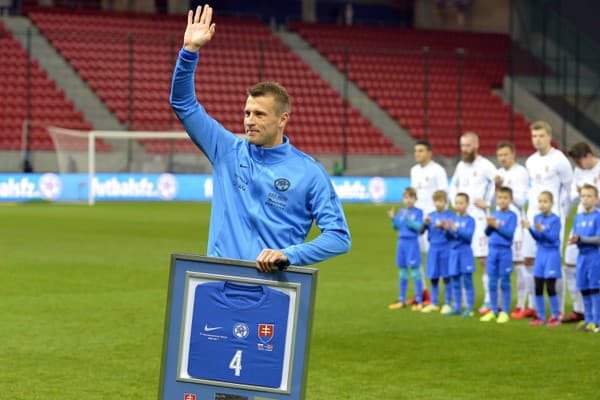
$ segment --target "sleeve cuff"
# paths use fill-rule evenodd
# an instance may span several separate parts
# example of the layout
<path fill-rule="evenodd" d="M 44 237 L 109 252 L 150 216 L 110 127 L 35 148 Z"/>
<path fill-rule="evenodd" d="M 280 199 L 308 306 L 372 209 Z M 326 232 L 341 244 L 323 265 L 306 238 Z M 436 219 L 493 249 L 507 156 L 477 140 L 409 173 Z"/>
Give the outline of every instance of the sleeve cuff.
<path fill-rule="evenodd" d="M 180 56 L 183 60 L 192 62 L 197 60 L 199 56 L 199 52 L 200 51 L 196 52 L 189 51 L 184 48 L 183 47 L 180 51 Z"/>

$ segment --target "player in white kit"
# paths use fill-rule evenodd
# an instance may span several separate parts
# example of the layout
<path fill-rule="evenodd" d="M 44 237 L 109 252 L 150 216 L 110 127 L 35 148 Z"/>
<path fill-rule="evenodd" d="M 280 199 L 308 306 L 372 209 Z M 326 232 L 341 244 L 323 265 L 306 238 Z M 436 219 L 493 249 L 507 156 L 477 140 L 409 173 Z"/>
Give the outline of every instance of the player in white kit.
<path fill-rule="evenodd" d="M 513 241 L 512 250 L 513 259 L 517 276 L 517 305 L 515 311 L 509 315 L 513 318 L 522 318 L 535 316 L 534 305 L 535 301 L 534 294 L 534 288 L 533 267 L 524 267 L 522 251 L 522 245 L 523 229 L 521 222 L 525 212 L 525 205 L 529 183 L 529 176 L 525 167 L 515 162 L 515 149 L 512 143 L 503 141 L 498 143 L 497 148 L 497 158 L 501 167 L 498 170 L 495 179 L 496 188 L 503 186 L 511 188 L 513 192 L 513 202 L 509 207 L 517 216 L 517 226 L 515 230 Z M 526 300 L 529 300 L 529 307 L 526 307 Z"/>
<path fill-rule="evenodd" d="M 600 160 L 594 156 L 593 152 L 589 144 L 584 142 L 578 142 L 572 146 L 569 151 L 569 155 L 575 164 L 575 167 L 570 192 L 570 200 L 572 204 L 578 204 L 577 209 L 577 213 L 583 212 L 583 207 L 579 200 L 579 193 L 584 184 L 589 184 L 598 188 L 600 181 Z M 567 244 L 565 251 L 565 265 L 563 271 L 567 288 L 573 303 L 573 311 L 562 318 L 561 322 L 567 323 L 580 321 L 584 318 L 581 292 L 576 289 L 576 268 L 577 257 L 579 252 L 576 244 Z M 570 232 L 569 237 L 573 236 Z"/>
<path fill-rule="evenodd" d="M 530 127 L 532 144 L 536 151 L 527 160 L 525 165 L 530 177 L 530 188 L 528 194 L 528 203 L 527 218 L 530 224 L 533 224 L 533 217 L 540 212 L 538 206 L 538 196 L 543 191 L 549 191 L 555 200 L 552 211 L 561 218 L 561 226 L 565 227 L 565 221 L 568 211 L 569 193 L 573 175 L 571 166 L 566 156 L 559 150 L 552 147 L 552 131 L 550 125 L 544 121 L 536 121 Z M 536 243 L 527 230 L 524 230 L 523 241 L 523 252 L 525 266 L 533 266 L 536 252 Z M 564 295 L 563 282 L 557 280 L 557 294 L 560 300 Z M 564 235 L 561 229 L 561 242 Z"/>
<path fill-rule="evenodd" d="M 465 192 L 471 200 L 467 213 L 475 219 L 475 231 L 471 242 L 474 257 L 478 258 L 483 269 L 482 279 L 485 296 L 484 305 L 480 308 L 480 312 L 489 312 L 489 297 L 488 278 L 485 268 L 486 258 L 488 254 L 488 238 L 485 234 L 486 219 L 495 191 L 495 184 L 496 168 L 488 159 L 478 155 L 479 139 L 475 133 L 467 132 L 460 137 L 461 160 L 457 165 L 449 186 L 449 198 L 453 201 L 458 193 Z"/>
<path fill-rule="evenodd" d="M 417 199 L 415 206 L 423 211 L 423 215 L 425 216 L 436 210 L 433 201 L 433 193 L 439 190 L 448 191 L 448 180 L 446 172 L 442 166 L 432 159 L 432 148 L 430 143 L 426 140 L 419 140 L 415 143 L 414 150 L 415 160 L 417 164 L 412 167 L 410 171 L 410 176 L 411 180 L 410 187 L 413 187 L 417 193 Z M 427 234 L 420 234 L 419 241 L 420 248 L 422 253 L 427 253 L 429 244 L 427 238 Z M 423 297 L 424 301 L 429 298 L 425 285 L 426 280 L 423 280 L 424 290 Z M 426 276 L 423 270 L 423 263 L 421 266 L 421 276 Z"/>

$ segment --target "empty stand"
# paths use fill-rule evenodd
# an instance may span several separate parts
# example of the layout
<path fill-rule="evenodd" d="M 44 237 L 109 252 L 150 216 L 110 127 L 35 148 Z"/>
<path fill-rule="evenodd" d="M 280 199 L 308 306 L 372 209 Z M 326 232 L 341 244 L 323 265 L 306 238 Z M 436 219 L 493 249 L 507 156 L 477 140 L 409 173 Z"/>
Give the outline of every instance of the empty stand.
<path fill-rule="evenodd" d="M 484 154 L 494 154 L 496 143 L 501 140 L 513 140 L 518 148 L 531 148 L 527 124 L 522 114 L 511 112 L 509 107 L 499 97 L 492 94 L 492 88 L 501 86 L 508 68 L 509 36 L 497 34 L 438 31 L 362 26 L 358 29 L 329 24 L 294 23 L 292 27 L 352 80 L 416 138 L 429 138 L 437 154 L 455 156 L 458 150 L 457 138 L 462 132 L 471 131 L 477 132 L 482 140 L 480 150 Z M 514 134 L 511 138 L 511 123 L 514 128 Z"/>
<path fill-rule="evenodd" d="M 72 102 L 65 98 L 64 94 L 39 66 L 35 59 L 30 62 L 28 76 L 28 59 L 27 52 L 13 36 L 11 32 L 7 31 L 0 19 L 0 87 L 0 108 L 2 115 L 0 122 L 0 149 L 11 150 L 17 150 L 23 148 L 22 137 L 23 128 L 27 115 L 27 111 L 29 106 L 30 146 L 31 150 L 52 150 L 54 147 L 45 127 L 51 125 L 87 130 L 92 129 L 92 125 L 84 120 L 83 114 L 77 110 Z M 101 150 L 108 150 L 111 146 L 100 141 L 97 147 Z M 28 90 L 30 94 L 28 103 Z"/>
<path fill-rule="evenodd" d="M 201 57 L 196 76 L 196 88 L 199 99 L 213 117 L 233 132 L 243 132 L 243 108 L 246 97 L 244 90 L 260 80 L 275 80 L 287 87 L 292 99 L 292 113 L 286 132 L 294 145 L 310 153 L 338 153 L 343 150 L 346 131 L 348 152 L 356 154 L 402 154 L 402 149 L 393 146 L 391 140 L 385 136 L 355 109 L 348 108 L 346 125 L 343 98 L 282 43 L 260 20 L 217 17 L 217 33 L 211 43 L 201 50 Z M 172 112 L 168 102 L 173 67 L 181 44 L 181 37 L 185 28 L 185 17 L 125 13 L 95 12 L 72 13 L 67 10 L 38 10 L 30 11 L 29 16 L 55 47 L 117 116 L 133 130 L 182 130 L 181 126 Z M 146 142 L 148 151 L 168 152 L 170 145 Z M 194 151 L 191 145 L 177 144 L 179 151 Z"/>

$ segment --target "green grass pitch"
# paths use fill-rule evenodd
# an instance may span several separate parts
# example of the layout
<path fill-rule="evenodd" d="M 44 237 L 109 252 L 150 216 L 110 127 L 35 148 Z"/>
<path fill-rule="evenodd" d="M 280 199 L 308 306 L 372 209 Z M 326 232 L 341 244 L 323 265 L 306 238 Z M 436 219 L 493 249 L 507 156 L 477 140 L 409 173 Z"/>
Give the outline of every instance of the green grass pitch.
<path fill-rule="evenodd" d="M 203 253 L 206 247 L 210 205 L 195 203 L 132 203 L 128 204 L 99 204 L 95 206 L 48 204 L 0 205 L 0 383 L 0 399 L 87 399 L 153 399 L 157 398 L 169 262 L 171 252 Z M 448 318 L 402 310 L 389 311 L 386 306 L 396 298 L 395 236 L 385 215 L 386 205 L 344 205 L 354 241 L 351 253 L 320 265 L 317 300 L 309 368 L 307 398 L 312 400 L 349 399 L 502 399 L 595 398 L 600 388 L 599 366 L 600 334 L 573 333 L 571 325 L 553 329 L 527 326 L 527 321 L 512 321 L 505 325 L 479 323 L 478 319 Z M 481 297 L 481 281 L 478 273 L 474 281 Z"/>

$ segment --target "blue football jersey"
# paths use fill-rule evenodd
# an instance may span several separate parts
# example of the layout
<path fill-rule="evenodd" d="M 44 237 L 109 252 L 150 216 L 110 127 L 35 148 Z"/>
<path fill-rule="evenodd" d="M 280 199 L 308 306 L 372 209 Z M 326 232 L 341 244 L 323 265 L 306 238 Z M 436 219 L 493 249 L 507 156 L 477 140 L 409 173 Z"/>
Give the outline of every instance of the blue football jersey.
<path fill-rule="evenodd" d="M 289 295 L 262 285 L 254 285 L 240 284 L 226 281 L 203 283 L 196 287 L 194 296 L 188 365 L 188 374 L 195 378 L 276 388 L 281 386 L 289 305 Z"/>

